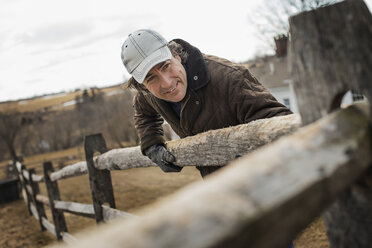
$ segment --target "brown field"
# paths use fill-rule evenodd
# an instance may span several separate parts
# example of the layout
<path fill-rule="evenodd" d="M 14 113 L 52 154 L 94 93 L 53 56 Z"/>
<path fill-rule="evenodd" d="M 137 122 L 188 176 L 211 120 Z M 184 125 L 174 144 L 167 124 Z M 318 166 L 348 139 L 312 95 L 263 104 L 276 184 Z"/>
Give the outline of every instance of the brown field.
<path fill-rule="evenodd" d="M 160 198 L 173 193 L 178 189 L 190 183 L 201 180 L 199 173 L 195 168 L 191 167 L 184 168 L 181 173 L 173 174 L 165 174 L 157 167 L 147 168 L 133 169 L 125 171 L 114 171 L 111 173 L 117 209 L 131 213 L 136 214 L 141 207 L 147 206 Z M 38 221 L 29 215 L 26 205 L 23 200 L 19 200 L 13 202 L 0 205 L 0 247 L 9 248 L 22 247 L 41 247 L 55 242 L 55 238 L 47 231 L 41 232 Z M 86 175 L 58 181 L 62 200 L 91 204 L 91 195 L 89 187 L 88 176 Z M 329 248 L 322 221 L 318 219 L 313 223 L 296 238 L 295 243 L 296 248 Z M 96 226 L 94 220 L 65 213 L 68 230 L 71 234 L 75 234 L 85 228 Z M 41 182 L 40 187 L 42 195 L 46 195 L 45 185 Z M 48 206 L 46 208 L 48 219 L 52 219 Z M 37 171 L 41 171 L 40 166 L 36 166 Z"/>
<path fill-rule="evenodd" d="M 37 97 L 18 101 L 0 102 L 0 111 L 10 111 L 15 110 L 21 112 L 31 112 L 45 109 L 52 110 L 57 110 L 68 109 L 74 107 L 72 105 L 65 107 L 61 106 L 65 103 L 74 100 L 76 96 L 82 96 L 83 91 L 79 90 L 79 91 L 64 93 L 46 96 L 42 97 Z M 117 85 L 113 86 L 104 88 L 100 88 L 101 91 L 105 93 L 123 88 L 123 85 Z"/>

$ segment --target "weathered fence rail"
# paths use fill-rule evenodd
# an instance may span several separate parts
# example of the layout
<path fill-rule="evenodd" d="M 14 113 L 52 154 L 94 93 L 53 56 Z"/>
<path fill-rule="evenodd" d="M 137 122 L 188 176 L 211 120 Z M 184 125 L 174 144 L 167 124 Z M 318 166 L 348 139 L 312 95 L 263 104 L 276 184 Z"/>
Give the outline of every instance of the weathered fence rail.
<path fill-rule="evenodd" d="M 98 202 L 99 208 L 94 209 L 94 204 L 85 204 L 60 200 L 59 191 L 57 181 L 63 179 L 88 173 L 87 161 L 81 161 L 54 172 L 51 162 L 43 163 L 44 176 L 36 175 L 34 169 L 28 170 L 19 161 L 15 165 L 19 172 L 26 201 L 30 212 L 40 223 L 41 229 L 50 231 L 57 239 L 69 242 L 75 239 L 68 233 L 65 219 L 63 213 L 66 212 L 90 218 L 95 218 L 97 222 L 114 220 L 119 217 L 134 217 L 134 215 L 103 205 L 106 195 L 112 195 L 110 200 L 114 202 L 111 181 L 103 183 L 106 189 L 101 199 L 93 199 L 93 203 Z M 181 166 L 223 166 L 238 155 L 242 155 L 295 130 L 300 126 L 300 119 L 297 114 L 263 120 L 258 120 L 251 123 L 219 130 L 215 130 L 180 140 L 167 142 L 167 146 L 177 157 L 177 164 Z M 93 158 L 93 152 L 86 158 L 95 161 L 90 165 L 99 171 L 122 170 L 141 167 L 156 166 L 153 162 L 141 154 L 138 146 L 133 148 L 114 149 Z M 196 147 L 206 150 L 207 158 L 215 154 L 217 158 L 213 159 L 196 159 L 183 155 L 183 151 Z M 103 142 L 101 135 L 93 135 L 86 138 L 87 147 L 96 146 L 98 142 Z M 51 209 L 54 225 L 47 220 L 43 205 L 47 206 Z M 44 182 L 49 196 L 40 195 L 38 188 L 39 182 Z M 97 195 L 98 190 L 91 181 L 97 181 L 96 177 L 90 178 L 92 195 Z M 253 132 L 259 135 L 256 136 L 246 135 Z M 199 156 L 198 151 L 194 150 L 194 155 Z M 98 181 L 103 179 L 99 177 Z"/>
<path fill-rule="evenodd" d="M 148 211 L 141 214 L 141 218 L 134 220 L 130 219 L 116 223 L 101 230 L 99 234 L 90 235 L 76 243 L 76 247 L 101 247 L 109 243 L 111 247 L 162 247 L 285 247 L 296 234 L 310 223 L 330 203 L 366 171 L 371 161 L 370 118 L 354 106 L 333 114 L 292 134 L 239 159 L 206 180 L 189 186 L 154 206 Z"/>
<path fill-rule="evenodd" d="M 99 247 L 115 239 L 118 244 L 131 243 L 133 247 L 197 247 L 196 244 L 204 244 L 200 247 L 224 247 L 228 243 L 230 247 L 239 247 L 239 244 L 248 243 L 255 247 L 274 247 L 289 241 L 295 234 L 305 226 L 330 202 L 346 187 L 358 178 L 371 162 L 370 152 L 370 119 L 365 110 L 353 106 L 347 109 L 333 114 L 307 127 L 288 137 L 278 141 L 250 156 L 241 158 L 233 165 L 202 183 L 186 189 L 143 216 L 140 220 L 126 220 L 115 233 L 111 228 L 106 239 L 89 239 L 83 246 Z M 54 208 L 88 217 L 95 218 L 94 205 L 65 202 L 53 200 Z M 268 122 L 277 127 L 276 121 L 292 119 L 293 131 L 298 124 L 298 119 L 289 116 L 259 121 L 259 123 Z M 49 231 L 53 232 L 57 238 L 55 225 L 49 223 L 45 217 L 41 217 L 43 226 Z M 269 231 L 268 227 L 273 228 L 272 233 L 278 233 L 267 240 L 264 235 L 256 235 Z M 31 213 L 40 220 L 39 214 L 33 202 L 29 204 Z M 250 130 L 251 125 L 255 129 L 257 122 L 232 128 Z M 72 239 L 65 230 L 59 231 L 60 239 Z M 36 200 L 50 206 L 45 196 L 38 194 Z M 175 234 L 165 238 L 155 234 L 161 231 Z M 213 142 L 213 133 L 225 132 L 229 129 L 208 132 Z M 236 237 L 237 225 L 245 230 Z M 191 139 L 200 140 L 199 136 L 185 140 L 189 144 L 194 145 Z M 29 195 L 33 195 L 33 189 L 25 185 Z M 216 228 L 215 223 L 219 223 L 220 228 Z M 275 216 L 268 219 L 267 214 Z M 182 222 L 187 212 L 188 217 Z M 284 225 L 286 232 L 281 232 Z M 190 237 L 189 241 L 185 242 L 185 238 Z M 272 159 L 266 158 L 269 153 Z M 103 206 L 104 211 L 110 208 Z M 359 166 L 353 168 L 351 164 Z M 292 202 L 288 207 L 288 201 Z"/>
<path fill-rule="evenodd" d="M 74 242 L 74 247 L 137 247 L 256 247 L 286 247 L 296 234 L 323 212 L 331 247 L 372 247 L 372 200 L 371 105 L 353 105 L 345 109 L 334 111 L 339 105 L 341 96 L 349 89 L 355 89 L 372 98 L 372 16 L 362 0 L 349 0 L 337 4 L 300 14 L 290 19 L 292 66 L 301 117 L 306 126 L 301 128 L 299 118 L 294 115 L 257 121 L 240 126 L 216 130 L 168 143 L 167 147 L 175 156 L 179 166 L 217 166 L 229 165 L 202 181 L 188 186 L 142 213 L 140 218 L 129 218 L 112 223 L 97 234 L 85 236 Z M 63 211 L 94 218 L 99 222 L 128 214 L 116 210 L 110 175 L 110 170 L 154 166 L 152 162 L 141 154 L 138 147 L 107 151 L 103 138 L 96 135 L 85 139 L 86 160 L 54 172 L 50 164 L 44 164 L 44 176 L 38 176 L 17 163 L 28 209 L 40 222 L 41 227 L 53 232 L 58 240 L 70 241 L 74 239 L 67 231 Z M 57 180 L 87 173 L 89 174 L 93 205 L 60 201 Z M 54 225 L 47 221 L 42 209 L 42 205 L 49 205 L 52 211 Z M 39 194 L 36 184 L 42 180 L 47 184 L 48 198 Z M 102 154 L 93 158 L 96 151 Z M 104 206 L 104 202 L 109 203 L 110 207 Z"/>
<path fill-rule="evenodd" d="M 301 124 L 300 119 L 298 115 L 289 115 L 287 116 L 279 117 L 261 120 L 225 129 L 209 131 L 192 137 L 188 137 L 181 140 L 175 140 L 167 143 L 167 147 L 177 158 L 176 164 L 180 166 L 221 166 L 225 165 L 237 157 L 247 153 L 284 135 L 296 131 Z M 139 146 L 130 148 L 114 149 L 94 158 L 94 165 L 96 169 L 121 170 L 143 167 L 156 166 L 151 160 L 142 155 Z M 82 161 L 71 165 L 67 166 L 60 170 L 52 173 L 50 176 L 52 181 L 84 174 L 88 173 L 86 161 Z M 194 156 L 189 156 L 191 149 Z M 254 132 L 257 135 L 249 135 Z"/>

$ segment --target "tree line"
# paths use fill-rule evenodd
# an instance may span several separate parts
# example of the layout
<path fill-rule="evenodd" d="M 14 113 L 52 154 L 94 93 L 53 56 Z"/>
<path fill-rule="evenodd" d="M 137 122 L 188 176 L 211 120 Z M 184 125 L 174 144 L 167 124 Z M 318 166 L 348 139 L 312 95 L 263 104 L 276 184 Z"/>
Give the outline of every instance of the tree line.
<path fill-rule="evenodd" d="M 86 135 L 97 133 L 103 133 L 109 147 L 121 147 L 137 145 L 139 141 L 134 127 L 133 118 L 132 100 L 134 95 L 133 91 L 128 89 L 123 91 L 116 95 L 108 96 L 98 88 L 91 88 L 83 91 L 83 93 L 75 98 L 75 108 L 68 110 L 51 111 L 43 112 L 39 111 L 33 112 L 4 111 L 0 112 L 0 161 L 8 159 L 17 160 L 20 155 L 25 156 L 62 150 L 82 145 Z"/>

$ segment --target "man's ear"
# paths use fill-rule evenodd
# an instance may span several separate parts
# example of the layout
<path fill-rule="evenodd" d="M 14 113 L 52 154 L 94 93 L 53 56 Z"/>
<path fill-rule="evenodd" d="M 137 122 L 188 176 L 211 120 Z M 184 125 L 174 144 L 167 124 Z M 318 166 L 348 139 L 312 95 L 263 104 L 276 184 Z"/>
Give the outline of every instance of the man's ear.
<path fill-rule="evenodd" d="M 177 54 L 173 57 L 176 58 L 181 64 L 181 57 Z"/>

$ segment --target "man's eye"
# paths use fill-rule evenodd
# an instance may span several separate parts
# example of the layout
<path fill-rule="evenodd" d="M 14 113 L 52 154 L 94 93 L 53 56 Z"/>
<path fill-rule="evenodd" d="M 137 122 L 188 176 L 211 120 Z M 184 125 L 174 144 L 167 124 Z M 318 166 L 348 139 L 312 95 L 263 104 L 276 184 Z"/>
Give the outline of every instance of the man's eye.
<path fill-rule="evenodd" d="M 150 77 L 146 79 L 146 83 L 148 84 L 152 82 L 154 78 L 155 77 Z"/>
<path fill-rule="evenodd" d="M 164 63 L 163 69 L 167 69 L 170 65 L 170 63 L 166 63 L 165 65 Z"/>

